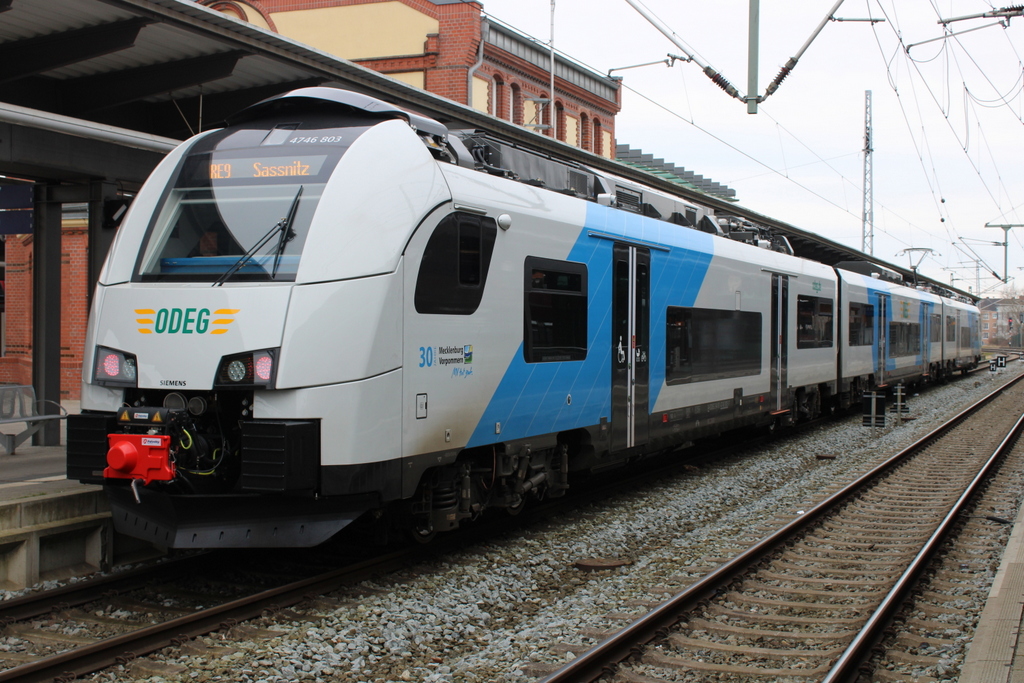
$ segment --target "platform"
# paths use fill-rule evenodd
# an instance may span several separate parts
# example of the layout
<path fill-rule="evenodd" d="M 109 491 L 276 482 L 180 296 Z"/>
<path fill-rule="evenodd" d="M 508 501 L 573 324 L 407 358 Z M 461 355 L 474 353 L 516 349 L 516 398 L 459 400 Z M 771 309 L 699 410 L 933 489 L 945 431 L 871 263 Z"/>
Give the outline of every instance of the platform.
<path fill-rule="evenodd" d="M 1024 593 L 1024 508 L 1020 509 L 1014 521 L 1014 525 L 979 623 L 961 671 L 959 683 L 1024 683 Z"/>
<path fill-rule="evenodd" d="M 101 487 L 84 485 L 66 478 L 66 446 L 36 446 L 26 443 L 19 446 L 14 455 L 0 451 L 0 589 L 19 589 L 50 579 L 61 579 L 109 568 L 114 562 L 114 537 L 107 502 Z M 24 425 L 13 423 L 2 426 L 5 433 L 17 433 Z M 78 401 L 63 403 L 68 412 L 78 412 Z M 61 421 L 61 445 L 66 443 L 65 421 Z"/>

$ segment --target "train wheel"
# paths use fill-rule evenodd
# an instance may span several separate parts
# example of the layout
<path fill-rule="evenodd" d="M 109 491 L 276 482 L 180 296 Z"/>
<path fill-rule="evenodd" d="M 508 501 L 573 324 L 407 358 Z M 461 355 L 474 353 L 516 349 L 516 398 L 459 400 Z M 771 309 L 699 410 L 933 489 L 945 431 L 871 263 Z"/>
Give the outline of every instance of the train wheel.
<path fill-rule="evenodd" d="M 415 526 L 408 530 L 410 537 L 416 542 L 420 544 L 428 544 L 436 537 L 437 533 L 433 528 L 426 528 L 418 526 Z"/>
<path fill-rule="evenodd" d="M 507 506 L 505 509 L 506 514 L 512 517 L 516 516 L 525 508 L 526 502 L 526 496 L 519 496 L 517 502 L 513 505 Z"/>

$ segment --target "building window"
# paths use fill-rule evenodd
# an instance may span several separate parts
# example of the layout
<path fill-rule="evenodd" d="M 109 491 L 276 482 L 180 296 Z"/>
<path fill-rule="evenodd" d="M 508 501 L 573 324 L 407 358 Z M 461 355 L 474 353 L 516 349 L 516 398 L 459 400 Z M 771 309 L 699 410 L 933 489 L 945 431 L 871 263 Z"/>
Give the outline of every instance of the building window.
<path fill-rule="evenodd" d="M 583 150 L 588 151 L 592 151 L 591 140 L 591 132 L 590 119 L 586 113 L 581 113 L 580 118 L 580 122 L 581 140 L 580 144 Z"/>
<path fill-rule="evenodd" d="M 673 385 L 761 374 L 761 346 L 762 332 L 761 313 L 751 312 L 675 307 L 668 307 L 666 325 L 666 384 Z"/>
<path fill-rule="evenodd" d="M 511 94 L 512 122 L 517 125 L 523 125 L 523 118 L 524 114 L 523 109 L 523 98 L 521 88 L 517 83 L 510 86 Z"/>
<path fill-rule="evenodd" d="M 527 363 L 585 360 L 587 353 L 587 269 L 586 264 L 533 257 L 527 257 L 525 263 L 524 336 L 524 358 Z"/>
<path fill-rule="evenodd" d="M 849 306 L 849 346 L 869 346 L 873 344 L 874 338 L 874 305 L 852 301 Z"/>
<path fill-rule="evenodd" d="M 508 110 L 506 85 L 501 77 L 496 75 L 494 78 L 494 85 L 492 98 L 494 115 L 498 118 L 506 120 L 510 118 Z"/>
<path fill-rule="evenodd" d="M 593 121 L 593 127 L 592 150 L 596 155 L 603 155 L 602 141 L 602 126 L 600 120 L 595 118 Z"/>
<path fill-rule="evenodd" d="M 805 295 L 799 295 L 797 301 L 797 348 L 831 348 L 833 344 L 833 300 L 829 299 Z"/>
<path fill-rule="evenodd" d="M 418 313 L 426 314 L 470 315 L 476 311 L 481 301 L 497 230 L 494 219 L 469 214 L 455 213 L 444 218 L 433 231 L 425 247 L 418 274 L 414 299 L 415 308 Z"/>

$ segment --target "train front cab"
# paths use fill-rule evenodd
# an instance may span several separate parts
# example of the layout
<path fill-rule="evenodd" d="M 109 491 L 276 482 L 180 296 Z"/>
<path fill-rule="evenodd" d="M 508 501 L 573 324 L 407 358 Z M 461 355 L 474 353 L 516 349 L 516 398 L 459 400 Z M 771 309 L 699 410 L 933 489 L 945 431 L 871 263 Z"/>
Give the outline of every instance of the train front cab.
<path fill-rule="evenodd" d="M 402 249 L 425 214 L 451 197 L 423 138 L 427 124 L 412 129 L 404 114 L 368 97 L 319 87 L 293 93 L 255 107 L 234 126 L 186 141 L 163 161 L 140 192 L 119 231 L 99 280 L 89 326 L 80 415 L 68 422 L 68 476 L 108 487 L 117 530 L 172 548 L 317 545 L 366 510 L 400 494 L 402 351 Z M 129 436 L 137 452 L 160 440 L 157 468 L 146 469 L 148 460 L 117 445 Z"/>

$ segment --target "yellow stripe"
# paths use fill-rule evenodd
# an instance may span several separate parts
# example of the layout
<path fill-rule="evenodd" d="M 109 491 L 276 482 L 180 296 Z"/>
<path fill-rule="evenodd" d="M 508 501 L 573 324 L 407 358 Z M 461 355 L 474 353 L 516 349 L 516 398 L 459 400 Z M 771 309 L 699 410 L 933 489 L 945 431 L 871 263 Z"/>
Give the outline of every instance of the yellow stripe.
<path fill-rule="evenodd" d="M 234 322 L 234 319 L 217 319 L 212 321 L 212 324 L 219 325 L 226 325 L 231 323 Z"/>
<path fill-rule="evenodd" d="M 146 334 L 151 334 L 153 330 L 145 328 L 140 328 L 137 330 L 141 333 Z"/>
<path fill-rule="evenodd" d="M 145 318 L 140 318 L 135 321 L 139 324 L 154 324 L 154 320 L 153 319 Z"/>
<path fill-rule="evenodd" d="M 156 313 L 156 311 L 152 309 L 135 309 L 135 313 L 138 315 L 152 315 Z"/>
<path fill-rule="evenodd" d="M 228 330 L 226 329 L 217 329 L 211 331 L 211 334 L 222 334 L 228 332 Z"/>
<path fill-rule="evenodd" d="M 214 311 L 214 314 L 219 315 L 232 315 L 238 313 L 241 309 L 219 309 Z"/>

